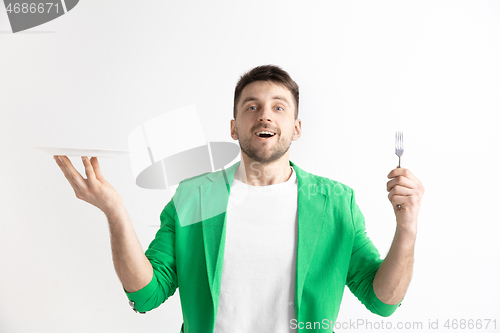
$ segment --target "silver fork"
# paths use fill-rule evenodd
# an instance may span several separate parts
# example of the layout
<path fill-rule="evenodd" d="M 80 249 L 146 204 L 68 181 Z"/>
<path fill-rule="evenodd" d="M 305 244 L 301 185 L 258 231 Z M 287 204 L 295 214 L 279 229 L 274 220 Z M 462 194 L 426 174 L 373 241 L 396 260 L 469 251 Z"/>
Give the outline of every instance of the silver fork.
<path fill-rule="evenodd" d="M 396 131 L 395 136 L 395 154 L 399 157 L 399 161 L 398 168 L 401 168 L 401 156 L 402 156 L 404 152 L 403 141 L 403 132 L 401 131 Z M 398 209 L 401 209 L 401 205 L 397 204 Z"/>

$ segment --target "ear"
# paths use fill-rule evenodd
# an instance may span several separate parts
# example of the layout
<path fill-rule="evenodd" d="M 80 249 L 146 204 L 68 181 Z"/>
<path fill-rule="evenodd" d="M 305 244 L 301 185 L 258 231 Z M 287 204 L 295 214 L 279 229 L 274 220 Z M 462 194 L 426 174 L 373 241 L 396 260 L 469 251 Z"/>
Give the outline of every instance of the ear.
<path fill-rule="evenodd" d="M 295 141 L 299 139 L 301 135 L 301 121 L 300 119 L 296 119 L 295 122 L 294 130 L 294 134 L 292 138 L 293 141 Z"/>
<path fill-rule="evenodd" d="M 233 139 L 234 140 L 238 140 L 238 136 L 236 126 L 235 120 L 233 118 L 230 122 L 230 130 L 231 136 Z"/>

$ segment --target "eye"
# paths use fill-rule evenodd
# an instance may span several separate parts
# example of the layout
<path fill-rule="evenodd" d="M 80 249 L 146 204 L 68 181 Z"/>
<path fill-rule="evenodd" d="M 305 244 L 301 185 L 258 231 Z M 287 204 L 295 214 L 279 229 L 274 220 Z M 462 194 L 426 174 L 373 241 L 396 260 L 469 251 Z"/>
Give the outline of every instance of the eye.
<path fill-rule="evenodd" d="M 282 111 L 284 110 L 281 106 L 277 106 L 276 109 Z"/>
<path fill-rule="evenodd" d="M 255 106 L 251 106 L 246 109 L 250 110 L 256 110 L 256 107 Z"/>

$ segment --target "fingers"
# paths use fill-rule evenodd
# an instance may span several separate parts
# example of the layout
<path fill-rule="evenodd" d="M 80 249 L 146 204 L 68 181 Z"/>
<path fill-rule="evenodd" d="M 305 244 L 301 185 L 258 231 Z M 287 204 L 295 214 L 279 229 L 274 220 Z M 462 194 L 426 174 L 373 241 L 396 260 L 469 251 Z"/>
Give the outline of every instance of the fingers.
<path fill-rule="evenodd" d="M 389 199 L 393 196 L 395 195 L 400 196 L 410 196 L 416 192 L 412 189 L 397 185 L 395 185 L 389 192 L 388 197 L 389 195 Z"/>
<path fill-rule="evenodd" d="M 97 157 L 92 157 L 90 160 L 91 163 L 97 179 L 100 180 L 104 178 L 101 172 L 99 163 Z"/>
<path fill-rule="evenodd" d="M 417 183 L 414 181 L 410 179 L 403 176 L 397 176 L 397 177 L 387 182 L 387 191 L 391 191 L 392 188 L 397 185 L 401 187 L 404 187 L 409 189 L 413 189 L 417 188 Z"/>
<path fill-rule="evenodd" d="M 94 170 L 94 169 L 90 162 L 86 156 L 82 156 L 82 161 L 84 165 L 85 169 L 85 173 L 90 186 L 92 187 L 96 185 L 97 179 L 96 181 L 96 176 Z"/>
<path fill-rule="evenodd" d="M 392 187 L 393 188 L 389 191 L 388 198 L 389 200 L 395 208 L 398 204 L 400 205 L 407 204 L 407 203 L 415 193 L 416 192 L 412 189 L 408 188 L 398 185 L 396 185 Z"/>
<path fill-rule="evenodd" d="M 387 191 L 389 192 L 388 196 L 389 200 L 396 210 L 397 205 L 401 205 L 403 210 L 413 210 L 418 212 L 418 208 L 420 204 L 421 199 L 425 190 L 421 182 L 412 175 L 415 180 L 411 178 L 407 178 L 410 174 L 405 171 L 404 175 L 399 175 L 387 182 Z"/>
<path fill-rule="evenodd" d="M 420 181 L 413 175 L 409 169 L 401 168 L 396 168 L 392 170 L 391 171 L 387 176 L 389 178 L 394 178 L 400 176 L 407 177 L 405 178 L 411 179 L 418 182 Z"/>
<path fill-rule="evenodd" d="M 85 188 L 85 182 L 83 178 L 77 170 L 73 166 L 71 162 L 68 157 L 64 156 L 53 156 L 56 162 L 62 171 L 64 175 L 69 182 L 72 187 L 77 195 L 78 196 L 81 190 Z"/>

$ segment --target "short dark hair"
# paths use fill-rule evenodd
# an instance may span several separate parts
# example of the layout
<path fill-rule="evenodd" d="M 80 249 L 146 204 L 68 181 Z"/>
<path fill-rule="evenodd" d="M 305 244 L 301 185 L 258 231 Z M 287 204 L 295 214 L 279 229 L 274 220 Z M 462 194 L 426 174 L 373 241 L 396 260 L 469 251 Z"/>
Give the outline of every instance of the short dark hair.
<path fill-rule="evenodd" d="M 292 80 L 292 79 L 288 73 L 279 67 L 274 65 L 262 65 L 254 68 L 241 76 L 235 88 L 234 100 L 233 115 L 234 119 L 236 119 L 237 107 L 241 93 L 245 86 L 255 81 L 270 81 L 285 86 L 291 93 L 295 100 L 295 119 L 299 118 L 298 117 L 299 95 L 299 88 L 296 82 Z"/>

